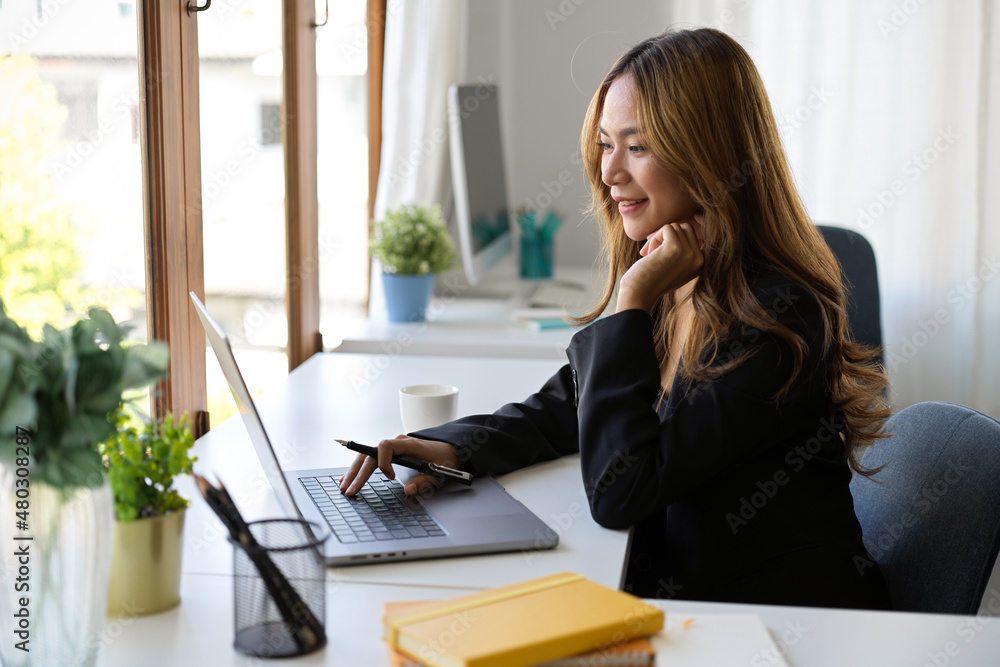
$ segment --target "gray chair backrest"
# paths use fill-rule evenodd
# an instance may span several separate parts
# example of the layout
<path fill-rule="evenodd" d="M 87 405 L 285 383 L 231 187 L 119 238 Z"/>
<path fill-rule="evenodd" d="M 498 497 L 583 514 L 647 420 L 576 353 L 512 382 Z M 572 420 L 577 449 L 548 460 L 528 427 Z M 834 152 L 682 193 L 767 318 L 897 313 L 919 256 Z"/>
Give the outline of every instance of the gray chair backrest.
<path fill-rule="evenodd" d="M 977 613 L 1000 549 L 1000 421 L 969 408 L 951 403 L 926 402 L 909 406 L 891 417 L 887 425 L 893 435 L 876 443 L 865 455 L 861 463 L 870 468 L 887 464 L 872 480 L 858 475 L 850 483 L 856 510 L 863 529 L 865 546 L 883 573 L 895 610 L 969 614 Z"/>
<path fill-rule="evenodd" d="M 882 345 L 882 334 L 880 314 L 880 302 L 876 262 L 874 252 L 869 242 L 860 234 L 854 231 L 838 227 L 823 225 L 817 225 L 834 254 L 841 264 L 844 284 L 848 294 L 847 311 L 853 337 L 857 341 L 881 349 Z"/>

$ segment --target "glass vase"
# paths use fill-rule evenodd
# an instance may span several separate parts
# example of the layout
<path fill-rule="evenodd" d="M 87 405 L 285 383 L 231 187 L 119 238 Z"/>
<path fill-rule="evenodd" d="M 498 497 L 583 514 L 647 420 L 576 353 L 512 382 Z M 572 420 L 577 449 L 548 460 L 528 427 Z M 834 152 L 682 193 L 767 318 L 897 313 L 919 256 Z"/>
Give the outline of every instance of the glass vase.
<path fill-rule="evenodd" d="M 6 464 L 0 464 L 0 521 L 4 526 L 0 548 L 0 614 L 7 630 L 0 646 L 0 660 L 5 667 L 27 667 L 31 665 L 52 665 L 82 667 L 94 665 L 101 646 L 108 590 L 114 517 L 112 495 L 106 479 L 97 487 L 56 488 L 30 478 L 30 470 Z M 16 482 L 27 478 L 27 486 Z"/>

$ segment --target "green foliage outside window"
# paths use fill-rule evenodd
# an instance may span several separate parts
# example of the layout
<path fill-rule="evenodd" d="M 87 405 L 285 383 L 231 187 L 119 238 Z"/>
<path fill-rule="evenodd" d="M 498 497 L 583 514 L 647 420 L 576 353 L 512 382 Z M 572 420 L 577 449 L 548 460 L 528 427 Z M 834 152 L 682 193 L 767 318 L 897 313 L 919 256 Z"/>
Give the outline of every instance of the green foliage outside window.
<path fill-rule="evenodd" d="M 49 174 L 39 167 L 39 162 L 61 150 L 60 132 L 67 115 L 66 109 L 59 104 L 54 87 L 39 78 L 35 59 L 22 55 L 0 55 L 0 164 L 0 299 L 32 335 L 38 335 L 46 321 L 62 326 L 88 297 L 75 278 L 82 265 L 77 245 L 77 233 L 71 222 L 72 207 L 61 201 Z"/>

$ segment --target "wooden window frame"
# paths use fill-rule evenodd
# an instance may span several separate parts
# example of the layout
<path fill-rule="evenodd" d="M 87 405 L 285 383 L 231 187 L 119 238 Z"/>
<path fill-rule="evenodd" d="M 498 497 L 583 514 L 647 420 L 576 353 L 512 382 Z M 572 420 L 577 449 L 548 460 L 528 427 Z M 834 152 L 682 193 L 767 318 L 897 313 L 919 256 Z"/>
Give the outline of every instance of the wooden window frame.
<path fill-rule="evenodd" d="M 385 29 L 387 15 L 386 0 L 368 0 L 367 17 L 368 39 L 368 138 L 369 154 L 368 185 L 368 219 L 369 223 L 368 236 L 371 237 L 380 165 L 382 137 L 382 107 Z M 368 274 L 364 283 L 370 286 L 372 265 L 370 256 L 367 264 Z M 369 312 L 370 302 L 370 293 L 366 293 L 365 304 L 365 311 Z"/>
<path fill-rule="evenodd" d="M 146 287 L 149 339 L 166 341 L 170 346 L 170 377 L 158 384 L 153 393 L 153 417 L 160 418 L 167 412 L 192 414 L 196 437 L 208 430 L 205 335 L 188 295 L 192 291 L 204 299 L 204 267 L 202 225 L 197 29 L 196 15 L 187 13 L 186 3 L 176 0 L 148 0 L 136 3 L 139 32 L 139 66 L 143 93 L 140 111 L 145 221 Z"/>
<path fill-rule="evenodd" d="M 153 417 L 160 418 L 168 412 L 192 414 L 196 436 L 208 431 L 205 335 L 188 296 L 191 291 L 204 300 L 204 261 L 201 186 L 197 12 L 190 12 L 184 0 L 147 0 L 137 4 L 140 76 L 143 92 L 139 115 L 143 169 L 148 326 L 150 339 L 168 342 L 171 352 L 170 375 L 153 390 Z M 314 0 L 283 0 L 282 38 L 283 64 L 282 135 L 285 165 L 286 256 L 286 300 L 288 316 L 288 359 L 290 371 L 323 348 L 319 325 L 317 94 Z M 368 0 L 370 90 L 369 95 L 369 214 L 374 204 L 381 142 L 382 61 L 386 0 Z"/>
<path fill-rule="evenodd" d="M 283 62 L 282 129 L 285 169 L 286 253 L 286 302 L 288 318 L 288 341 L 287 349 L 290 371 L 323 348 L 319 324 L 320 307 L 319 288 L 318 228 L 317 85 L 315 39 L 315 0 L 283 0 L 282 38 Z"/>

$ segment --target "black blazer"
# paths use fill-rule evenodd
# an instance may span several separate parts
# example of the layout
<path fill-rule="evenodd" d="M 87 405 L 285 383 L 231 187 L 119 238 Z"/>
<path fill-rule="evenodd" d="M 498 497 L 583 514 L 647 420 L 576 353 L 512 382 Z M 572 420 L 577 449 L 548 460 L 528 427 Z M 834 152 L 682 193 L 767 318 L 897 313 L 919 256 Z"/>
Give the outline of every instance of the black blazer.
<path fill-rule="evenodd" d="M 666 401 L 660 401 L 660 373 L 653 348 L 651 316 L 642 310 L 628 310 L 595 322 L 574 335 L 568 350 L 569 363 L 524 402 L 505 405 L 492 415 L 469 416 L 413 435 L 454 444 L 466 468 L 476 473 L 502 473 L 570 453 L 580 452 L 584 485 L 594 520 L 608 528 L 634 527 L 627 586 L 641 596 L 827 606 L 888 608 L 888 599 L 881 576 L 865 551 L 849 488 L 851 476 L 822 364 L 824 322 L 819 300 L 802 285 L 774 278 L 758 282 L 754 294 L 771 314 L 805 338 L 810 350 L 797 380 L 778 403 L 772 398 L 792 374 L 792 349 L 777 337 L 745 325 L 717 349 L 716 359 L 720 363 L 750 351 L 754 354 L 740 366 L 712 382 L 692 383 L 676 378 Z"/>

